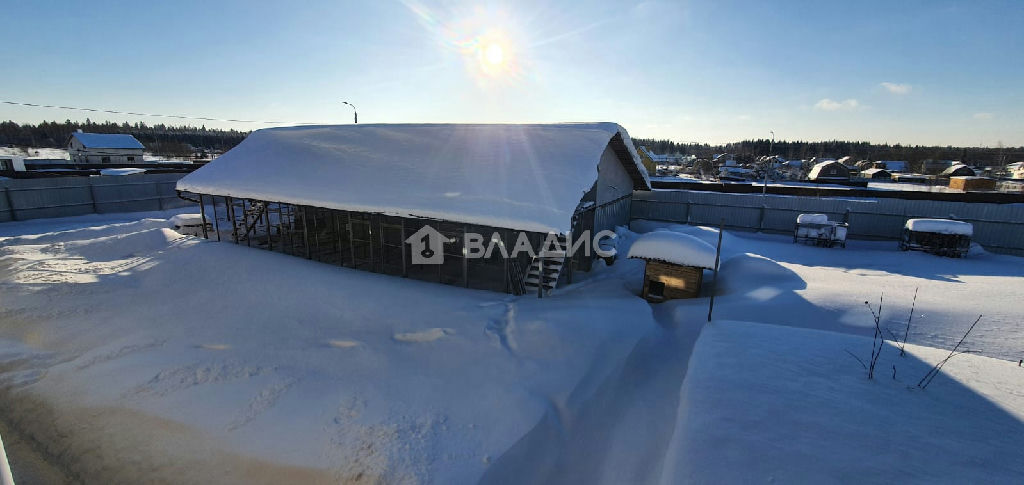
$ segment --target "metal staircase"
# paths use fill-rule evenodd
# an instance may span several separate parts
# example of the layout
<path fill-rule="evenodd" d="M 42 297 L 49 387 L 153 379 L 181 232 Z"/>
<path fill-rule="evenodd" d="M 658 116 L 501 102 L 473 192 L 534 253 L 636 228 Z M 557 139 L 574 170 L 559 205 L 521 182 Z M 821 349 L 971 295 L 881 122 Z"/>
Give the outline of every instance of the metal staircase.
<path fill-rule="evenodd" d="M 527 293 L 536 292 L 539 298 L 548 295 L 556 287 L 563 268 L 566 262 L 567 249 L 567 237 L 563 234 L 559 234 L 557 238 L 557 247 L 542 247 L 538 255 L 534 257 L 524 280 L 524 286 Z"/>
<path fill-rule="evenodd" d="M 254 232 L 263 219 L 263 216 L 266 210 L 266 204 L 261 201 L 254 201 L 242 211 L 243 215 L 241 226 L 235 226 L 232 235 L 235 241 L 240 241 L 247 240 L 251 235 L 255 235 Z"/>

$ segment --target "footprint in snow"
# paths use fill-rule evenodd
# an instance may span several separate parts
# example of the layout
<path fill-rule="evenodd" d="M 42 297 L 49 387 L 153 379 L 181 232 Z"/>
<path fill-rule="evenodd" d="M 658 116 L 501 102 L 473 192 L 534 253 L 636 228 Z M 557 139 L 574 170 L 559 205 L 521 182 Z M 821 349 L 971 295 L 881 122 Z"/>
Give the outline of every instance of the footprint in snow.
<path fill-rule="evenodd" d="M 354 340 L 336 339 L 332 339 L 327 342 L 329 346 L 336 348 L 352 348 L 360 346 L 361 342 Z"/>
<path fill-rule="evenodd" d="M 437 340 L 447 335 L 455 334 L 455 330 L 450 328 L 433 328 L 417 332 L 401 333 L 394 334 L 393 337 L 396 341 L 415 343 L 429 342 Z"/>

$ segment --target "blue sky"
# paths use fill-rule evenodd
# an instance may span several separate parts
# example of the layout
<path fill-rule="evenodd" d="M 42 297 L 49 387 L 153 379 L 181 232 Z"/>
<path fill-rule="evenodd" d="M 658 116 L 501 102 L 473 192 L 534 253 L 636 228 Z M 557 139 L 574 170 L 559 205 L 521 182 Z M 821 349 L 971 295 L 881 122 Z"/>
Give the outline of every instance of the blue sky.
<path fill-rule="evenodd" d="M 358 106 L 361 122 L 512 122 L 617 121 L 634 136 L 714 143 L 768 137 L 771 129 L 778 139 L 843 139 L 912 144 L 1024 146 L 1024 10 L 1019 1 L 839 1 L 534 2 L 327 1 L 26 2 L 3 0 L 0 60 L 5 67 L 0 99 L 153 113 L 186 114 L 221 118 L 334 123 L 351 123 L 351 110 L 338 101 L 346 99 Z M 46 119 L 85 119 L 84 113 L 0 105 L 0 118 L 30 123 Z M 90 118 L 154 122 L 161 119 L 92 114 Z M 206 122 L 207 126 L 251 129 L 271 125 Z"/>

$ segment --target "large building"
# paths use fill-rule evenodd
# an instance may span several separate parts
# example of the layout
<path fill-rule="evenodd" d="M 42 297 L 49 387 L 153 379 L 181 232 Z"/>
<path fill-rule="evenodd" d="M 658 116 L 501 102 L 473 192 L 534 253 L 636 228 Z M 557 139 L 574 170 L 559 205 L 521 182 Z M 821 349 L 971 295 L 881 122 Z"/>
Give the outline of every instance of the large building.
<path fill-rule="evenodd" d="M 343 266 L 449 284 L 520 294 L 543 294 L 564 281 L 571 281 L 574 270 L 589 270 L 593 255 L 565 255 L 565 239 L 628 224 L 633 190 L 650 190 L 649 178 L 625 129 L 614 123 L 581 124 L 417 124 L 320 126 L 264 129 L 252 133 L 240 145 L 179 181 L 177 187 L 184 197 L 200 200 L 214 212 L 214 237 Z M 554 236 L 561 247 L 551 251 L 507 257 L 522 236 L 539 251 L 545 239 Z M 488 247 L 497 239 L 499 247 L 486 258 L 469 258 L 472 234 L 485 234 Z M 417 264 L 414 258 L 439 257 L 437 263 Z"/>
<path fill-rule="evenodd" d="M 115 164 L 122 165 L 127 164 L 142 163 L 144 146 L 130 134 L 102 134 L 75 132 L 69 138 L 67 145 L 67 150 L 72 163 L 85 164 Z"/>

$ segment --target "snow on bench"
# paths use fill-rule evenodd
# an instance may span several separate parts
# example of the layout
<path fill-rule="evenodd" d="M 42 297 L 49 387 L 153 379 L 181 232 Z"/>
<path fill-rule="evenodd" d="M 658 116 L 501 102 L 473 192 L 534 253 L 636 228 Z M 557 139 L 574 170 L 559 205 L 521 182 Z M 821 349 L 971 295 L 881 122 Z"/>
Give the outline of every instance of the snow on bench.
<path fill-rule="evenodd" d="M 170 224 L 174 227 L 201 226 L 204 221 L 200 213 L 189 213 L 187 214 L 179 214 L 174 216 L 169 219 Z"/>
<path fill-rule="evenodd" d="M 709 244 L 693 236 L 669 231 L 656 231 L 641 235 L 630 247 L 628 258 L 657 260 L 678 265 L 714 269 L 716 254 L 716 249 Z"/>
<path fill-rule="evenodd" d="M 905 223 L 905 228 L 910 231 L 969 236 L 973 236 L 973 225 L 966 222 L 941 219 L 910 219 Z"/>

